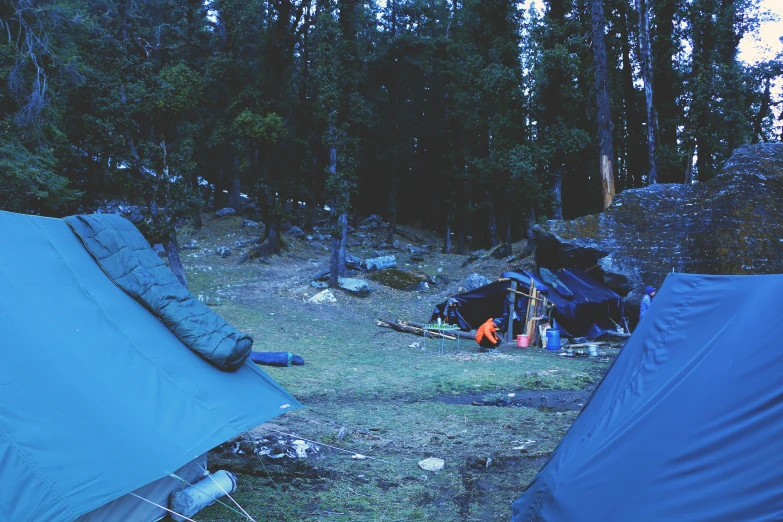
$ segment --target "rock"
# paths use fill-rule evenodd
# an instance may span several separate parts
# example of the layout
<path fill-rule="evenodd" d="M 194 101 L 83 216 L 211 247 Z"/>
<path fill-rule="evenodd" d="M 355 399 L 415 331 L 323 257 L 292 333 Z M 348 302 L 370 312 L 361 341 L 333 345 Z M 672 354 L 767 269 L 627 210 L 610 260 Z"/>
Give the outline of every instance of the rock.
<path fill-rule="evenodd" d="M 341 441 L 345 439 L 348 433 L 348 431 L 345 427 L 341 427 L 337 435 L 337 439 Z"/>
<path fill-rule="evenodd" d="M 308 302 L 317 304 L 330 303 L 335 303 L 338 301 L 333 294 L 328 288 L 316 294 L 308 300 Z"/>
<path fill-rule="evenodd" d="M 363 261 L 358 257 L 350 253 L 346 253 L 346 259 L 345 257 L 346 267 L 355 270 L 361 270 L 363 265 Z"/>
<path fill-rule="evenodd" d="M 216 216 L 221 217 L 223 217 L 235 215 L 236 211 L 233 208 L 229 207 L 225 207 L 215 212 Z"/>
<path fill-rule="evenodd" d="M 365 219 L 361 221 L 365 225 L 373 226 L 373 224 L 376 228 L 382 221 L 382 219 L 376 214 L 372 214 Z"/>
<path fill-rule="evenodd" d="M 389 268 L 393 268 L 397 266 L 396 261 L 396 257 L 393 255 L 387 255 L 374 258 L 367 259 L 364 263 L 364 267 L 368 270 L 381 270 Z"/>
<path fill-rule="evenodd" d="M 180 248 L 184 250 L 194 250 L 199 248 L 199 244 L 198 243 L 195 239 L 191 239 L 189 243 L 186 245 L 181 246 Z"/>
<path fill-rule="evenodd" d="M 328 280 L 330 272 L 330 268 L 326 268 L 320 270 L 314 274 L 313 279 L 315 281 L 324 281 Z"/>
<path fill-rule="evenodd" d="M 306 235 L 305 239 L 309 241 L 313 241 L 315 239 L 313 235 Z"/>
<path fill-rule="evenodd" d="M 370 289 L 368 283 L 364 280 L 352 278 L 341 278 L 338 278 L 339 287 L 350 294 L 363 297 L 370 293 Z"/>
<path fill-rule="evenodd" d="M 395 249 L 399 250 L 401 247 L 401 242 L 397 239 L 392 242 L 392 247 Z"/>
<path fill-rule="evenodd" d="M 165 250 L 162 244 L 154 244 L 153 246 L 153 250 L 160 256 L 165 256 L 166 254 Z"/>
<path fill-rule="evenodd" d="M 503 243 L 494 249 L 491 254 L 493 258 L 497 259 L 501 259 L 506 258 L 513 255 L 513 253 L 511 245 L 507 243 Z"/>
<path fill-rule="evenodd" d="M 420 262 L 424 260 L 424 257 L 420 254 L 412 254 L 410 258 L 411 262 Z"/>
<path fill-rule="evenodd" d="M 313 281 L 309 284 L 314 288 L 321 289 L 328 288 L 328 283 L 321 281 Z"/>
<path fill-rule="evenodd" d="M 247 246 L 254 244 L 254 240 L 239 240 L 234 242 L 235 247 L 239 248 L 243 248 Z"/>
<path fill-rule="evenodd" d="M 735 151 L 718 176 L 707 182 L 693 185 L 661 184 L 623 191 L 605 212 L 571 221 L 550 221 L 534 227 L 536 239 L 536 261 L 538 265 L 552 268 L 577 266 L 585 269 L 597 265 L 597 277 L 626 298 L 626 303 L 637 307 L 647 285 L 659 287 L 670 271 L 707 274 L 766 274 L 783 272 L 783 199 L 783 143 L 768 143 L 741 147 Z"/>
<path fill-rule="evenodd" d="M 419 462 L 418 465 L 420 468 L 426 471 L 437 472 L 443 470 L 446 462 L 442 459 L 438 458 L 428 458 Z"/>
<path fill-rule="evenodd" d="M 292 226 L 286 233 L 287 235 L 292 237 L 295 238 L 300 238 L 305 237 L 305 233 L 302 229 L 297 226 Z"/>
<path fill-rule="evenodd" d="M 251 220 L 244 219 L 246 220 L 242 220 L 241 224 L 241 228 L 253 227 L 257 227 L 260 225 L 256 222 Z"/>
<path fill-rule="evenodd" d="M 231 254 L 231 250 L 227 247 L 217 247 L 216 252 L 219 256 L 224 257 L 229 257 Z"/>
<path fill-rule="evenodd" d="M 464 281 L 462 286 L 465 288 L 465 291 L 471 291 L 491 283 L 491 280 L 477 273 L 473 273 L 468 276 Z"/>

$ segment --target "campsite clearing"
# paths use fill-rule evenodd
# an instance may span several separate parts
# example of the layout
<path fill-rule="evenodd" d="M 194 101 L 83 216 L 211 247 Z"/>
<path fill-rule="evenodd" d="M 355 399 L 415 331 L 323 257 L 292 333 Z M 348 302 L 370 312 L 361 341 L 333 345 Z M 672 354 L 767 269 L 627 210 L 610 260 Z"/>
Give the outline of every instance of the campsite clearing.
<path fill-rule="evenodd" d="M 463 340 L 459 354 L 454 341 L 446 341 L 444 356 L 439 356 L 436 344 L 428 341 L 425 351 L 420 337 L 376 326 L 378 317 L 427 321 L 434 305 L 458 291 L 465 276 L 476 271 L 490 278 L 522 263 L 486 258 L 462 268 L 465 256 L 429 253 L 423 262 L 407 264 L 411 255 L 394 250 L 399 267 L 415 268 L 431 276 L 446 275 L 450 283 L 419 292 L 398 291 L 370 280 L 371 296 L 361 299 L 336 291 L 337 304 L 316 305 L 305 301 L 319 290 L 309 286 L 311 276 L 328 263 L 327 242 L 288 239 L 290 250 L 263 262 L 235 265 L 237 259 L 214 255 L 215 247 L 253 238 L 240 227 L 241 218 L 206 219 L 205 229 L 192 236 L 201 247 L 183 253 L 192 293 L 221 297 L 222 306 L 214 308 L 231 323 L 254 336 L 256 351 L 289 351 L 305 357 L 304 367 L 263 368 L 305 405 L 305 409 L 280 417 L 209 454 L 209 468 L 234 470 L 240 480 L 235 498 L 256 520 L 391 521 L 414 520 L 509 520 L 512 500 L 516 500 L 561 439 L 613 359 L 559 357 L 556 353 L 504 344 L 497 354 L 478 353 L 473 342 Z M 318 450 L 308 451 L 306 458 L 260 456 L 254 452 L 271 443 L 280 453 L 296 439 L 318 442 Z M 214 505 L 198 515 L 198 522 L 243 520 L 241 516 L 221 505 Z M 435 473 L 422 470 L 417 462 L 430 457 L 445 459 L 445 469 Z M 356 243 L 347 250 L 362 257 L 373 253 L 372 237 L 367 237 L 368 247 Z M 440 242 L 426 231 L 404 229 L 408 234 L 434 246 Z"/>

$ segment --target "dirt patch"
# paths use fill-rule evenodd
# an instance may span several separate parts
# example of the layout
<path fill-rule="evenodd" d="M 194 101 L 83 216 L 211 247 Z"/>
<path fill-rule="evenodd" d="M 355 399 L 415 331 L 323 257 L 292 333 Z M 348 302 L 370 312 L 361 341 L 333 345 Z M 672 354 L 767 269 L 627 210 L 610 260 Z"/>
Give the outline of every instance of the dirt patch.
<path fill-rule="evenodd" d="M 524 407 L 533 408 L 543 412 L 580 411 L 590 398 L 593 392 L 593 388 L 582 390 L 547 390 L 543 391 L 531 390 L 521 390 L 513 392 L 480 392 L 457 395 L 440 395 L 435 399 L 448 404 L 453 404 L 483 406 L 517 407 Z"/>

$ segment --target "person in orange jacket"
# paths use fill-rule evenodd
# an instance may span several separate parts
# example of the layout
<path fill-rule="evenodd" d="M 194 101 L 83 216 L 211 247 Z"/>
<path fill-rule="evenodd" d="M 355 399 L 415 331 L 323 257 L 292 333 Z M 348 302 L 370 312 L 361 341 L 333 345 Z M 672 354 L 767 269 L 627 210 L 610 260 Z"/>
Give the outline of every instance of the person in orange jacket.
<path fill-rule="evenodd" d="M 484 349 L 496 349 L 500 344 L 500 340 L 497 334 L 497 328 L 501 323 L 501 319 L 494 319 L 490 318 L 478 328 L 475 339 L 479 346 L 480 351 L 484 351 Z"/>

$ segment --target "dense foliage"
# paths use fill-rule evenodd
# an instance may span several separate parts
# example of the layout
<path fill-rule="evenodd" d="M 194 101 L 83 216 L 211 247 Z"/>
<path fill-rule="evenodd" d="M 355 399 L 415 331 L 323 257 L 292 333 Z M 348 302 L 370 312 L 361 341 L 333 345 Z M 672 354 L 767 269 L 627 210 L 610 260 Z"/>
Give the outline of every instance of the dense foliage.
<path fill-rule="evenodd" d="M 738 42 L 758 22 L 757 0 L 546 0 L 541 10 L 507 0 L 183 0 L 0 0 L 0 193 L 1 209 L 56 215 L 89 209 L 98 198 L 129 200 L 148 209 L 150 233 L 176 251 L 176 223 L 188 218 L 198 225 L 202 208 L 240 207 L 240 193 L 249 194 L 265 224 L 265 250 L 280 248 L 279 228 L 285 220 L 312 227 L 312 208 L 330 208 L 335 249 L 349 221 L 376 212 L 390 222 L 389 241 L 397 223 L 416 223 L 454 233 L 460 251 L 468 234 L 479 247 L 528 236 L 536 220 L 598 212 L 605 205 L 598 150 L 611 151 L 611 164 L 604 164 L 618 192 L 650 183 L 650 161 L 656 162 L 657 182 L 675 183 L 712 178 L 734 148 L 753 141 L 776 139 L 771 84 L 781 73 L 779 61 L 746 67 L 737 58 Z M 640 32 L 649 24 L 649 43 L 640 47 Z M 659 123 L 647 136 L 648 113 Z M 648 155 L 649 138 L 657 154 Z M 645 79 L 653 91 L 645 97 Z"/>

